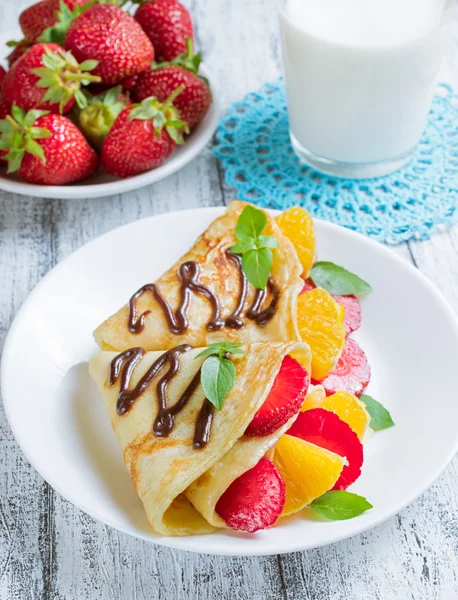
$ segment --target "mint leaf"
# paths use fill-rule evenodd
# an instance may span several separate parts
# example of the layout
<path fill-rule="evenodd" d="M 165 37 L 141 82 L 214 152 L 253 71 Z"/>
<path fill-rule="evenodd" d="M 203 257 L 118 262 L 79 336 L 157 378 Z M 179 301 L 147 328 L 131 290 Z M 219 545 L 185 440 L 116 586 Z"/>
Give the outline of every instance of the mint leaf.
<path fill-rule="evenodd" d="M 235 245 L 230 248 L 230 252 L 237 254 L 243 254 L 246 252 L 257 248 L 256 241 L 251 238 L 244 238 L 236 243 Z"/>
<path fill-rule="evenodd" d="M 257 289 L 263 289 L 266 287 L 269 277 L 273 261 L 272 251 L 268 248 L 262 248 L 255 250 L 250 250 L 242 255 L 242 267 L 249 282 Z"/>
<path fill-rule="evenodd" d="M 230 360 L 214 356 L 209 356 L 204 362 L 201 369 L 201 382 L 207 399 L 220 411 L 222 407 L 225 399 L 235 383 L 236 370 L 234 365 Z"/>
<path fill-rule="evenodd" d="M 241 240 L 245 238 L 249 238 L 256 240 L 267 224 L 267 218 L 264 212 L 251 206 L 246 206 L 240 215 L 237 223 L 235 233 L 237 240 Z"/>
<path fill-rule="evenodd" d="M 366 409 L 371 418 L 370 427 L 375 431 L 382 430 L 394 426 L 395 424 L 388 410 L 380 403 L 370 396 L 362 393 L 360 400 L 366 405 Z"/>
<path fill-rule="evenodd" d="M 197 355 L 196 358 L 209 356 L 214 355 L 219 356 L 222 358 L 226 352 L 233 354 L 241 355 L 245 355 L 245 351 L 241 348 L 242 344 L 237 342 L 218 342 L 209 345 L 207 349 Z"/>
<path fill-rule="evenodd" d="M 273 236 L 264 236 L 260 235 L 258 239 L 258 246 L 261 248 L 265 247 L 268 248 L 277 248 L 279 244 L 278 245 L 278 240 Z"/>
<path fill-rule="evenodd" d="M 310 507 L 322 516 L 329 520 L 347 520 L 358 516 L 373 507 L 365 498 L 356 494 L 345 491 L 330 491 L 313 501 Z"/>
<path fill-rule="evenodd" d="M 333 295 L 354 295 L 359 297 L 369 293 L 373 290 L 370 285 L 356 275 L 337 265 L 331 262 L 317 262 L 312 268 L 310 276 L 316 286 L 324 288 Z"/>

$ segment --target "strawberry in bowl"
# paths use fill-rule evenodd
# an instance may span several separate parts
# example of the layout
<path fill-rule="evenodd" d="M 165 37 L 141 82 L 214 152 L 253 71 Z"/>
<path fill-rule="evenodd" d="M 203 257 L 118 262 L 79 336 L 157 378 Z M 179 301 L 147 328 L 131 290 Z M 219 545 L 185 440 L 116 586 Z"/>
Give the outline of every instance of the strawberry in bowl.
<path fill-rule="evenodd" d="M 132 11 L 125 3 L 80 0 L 41 0 L 25 10 L 19 17 L 24 39 L 7 43 L 12 49 L 6 60 L 10 69 L 0 71 L 0 118 L 12 117 L 13 105 L 25 111 L 39 110 L 67 116 L 98 155 L 100 168 L 94 171 L 92 161 L 82 170 L 83 176 L 63 182 L 58 178 L 39 178 L 41 185 L 23 177 L 24 169 L 14 169 L 0 175 L 0 188 L 16 192 L 51 197 L 77 197 L 78 190 L 88 198 L 136 188 L 159 179 L 180 168 L 200 151 L 211 137 L 216 127 L 217 113 L 212 110 L 213 100 L 208 81 L 200 71 L 200 54 L 193 54 L 193 27 L 188 10 L 175 0 L 156 0 L 142 3 Z M 146 99 L 153 99 L 157 106 L 166 104 L 169 97 L 174 99 L 173 107 L 176 135 L 171 131 L 170 120 L 153 144 L 151 154 L 127 159 L 131 163 L 129 167 L 118 165 L 113 154 L 122 139 L 113 144 L 113 136 L 104 149 L 104 143 L 112 131 L 132 134 L 132 138 L 123 141 L 130 155 L 139 140 L 139 118 L 136 127 L 115 123 L 125 108 L 134 103 L 142 104 Z M 68 190 L 46 190 L 43 186 L 65 186 L 76 181 L 83 183 Z M 120 187 L 115 185 L 118 179 L 131 179 Z M 40 190 L 32 191 L 30 185 L 40 185 Z M 117 93 L 118 85 L 122 90 L 122 95 Z M 178 146 L 184 147 L 175 155 Z M 23 187 L 21 180 L 29 184 Z"/>

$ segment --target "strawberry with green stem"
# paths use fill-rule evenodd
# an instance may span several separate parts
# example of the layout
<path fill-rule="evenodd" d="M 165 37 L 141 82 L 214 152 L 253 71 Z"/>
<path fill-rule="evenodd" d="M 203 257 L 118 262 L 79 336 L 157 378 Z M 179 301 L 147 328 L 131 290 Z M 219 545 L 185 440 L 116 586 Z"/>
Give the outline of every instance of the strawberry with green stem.
<path fill-rule="evenodd" d="M 103 143 L 117 118 L 125 107 L 132 104 L 128 95 L 123 93 L 122 86 L 117 86 L 97 95 L 88 97 L 88 106 L 78 113 L 78 123 L 79 127 L 86 137 L 96 148 L 101 149 Z"/>
<path fill-rule="evenodd" d="M 8 161 L 8 173 L 18 172 L 23 179 L 32 184 L 55 185 L 62 185 L 88 177 L 97 169 L 99 162 L 98 156 L 75 125 L 65 116 L 52 114 L 47 111 L 33 110 L 27 112 L 14 105 L 6 119 L 0 121 L 0 150 L 3 154 L 3 159 Z"/>
<path fill-rule="evenodd" d="M 1 87 L 3 80 L 6 75 L 6 72 L 4 68 L 0 65 L 0 87 Z"/>
<path fill-rule="evenodd" d="M 100 78 L 90 73 L 98 65 L 96 60 L 88 60 L 78 64 L 71 52 L 66 52 L 59 46 L 55 44 L 36 44 L 26 52 L 22 58 L 15 63 L 4 79 L 3 86 L 4 99 L 10 106 L 14 104 L 27 111 L 36 108 L 63 113 L 68 112 L 75 101 L 84 109 L 87 103 L 81 87 L 93 82 L 99 82 Z"/>
<path fill-rule="evenodd" d="M 129 177 L 156 168 L 165 162 L 173 153 L 177 145 L 183 143 L 183 131 L 187 132 L 187 125 L 179 119 L 179 114 L 173 104 L 174 100 L 183 91 L 181 86 L 162 104 L 154 97 L 145 99 L 141 104 L 128 107 L 119 115 L 103 145 L 102 152 L 102 164 L 108 173 L 121 177 Z"/>
<path fill-rule="evenodd" d="M 187 43 L 187 52 L 171 61 L 172 62 L 154 64 L 153 69 L 140 74 L 134 90 L 134 96 L 139 102 L 147 97 L 154 96 L 160 101 L 165 101 L 176 88 L 183 85 L 184 89 L 174 103 L 180 114 L 180 118 L 187 123 L 190 129 L 196 127 L 205 117 L 212 103 L 212 97 L 208 82 L 205 78 L 198 75 L 201 59 L 201 53 L 194 55 L 192 39 L 188 38 Z"/>
<path fill-rule="evenodd" d="M 64 24 L 68 28 L 68 23 L 84 10 L 84 6 L 93 0 L 42 0 L 24 10 L 19 17 L 19 22 L 26 41 L 33 43 L 40 41 L 59 41 L 55 39 L 41 39 L 47 30 L 55 27 L 62 29 Z"/>
<path fill-rule="evenodd" d="M 140 3 L 141 5 L 136 12 L 135 17 L 151 41 L 155 49 L 156 59 L 160 61 L 169 61 L 186 52 L 186 41 L 189 37 L 193 41 L 193 27 L 190 15 L 186 8 L 182 4 L 176 0 L 150 0 L 145 2 L 142 0 L 132 0 L 136 3 Z"/>

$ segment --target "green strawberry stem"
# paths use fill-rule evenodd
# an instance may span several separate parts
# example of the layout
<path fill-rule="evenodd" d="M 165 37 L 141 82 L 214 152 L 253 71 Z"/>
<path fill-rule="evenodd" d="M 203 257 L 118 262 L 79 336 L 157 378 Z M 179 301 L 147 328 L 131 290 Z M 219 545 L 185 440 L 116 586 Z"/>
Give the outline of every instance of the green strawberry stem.
<path fill-rule="evenodd" d="M 86 73 L 63 72 L 61 76 L 65 81 L 86 82 L 84 81 L 99 83 L 101 80 L 101 78 L 97 76 Z"/>
<path fill-rule="evenodd" d="M 52 135 L 48 129 L 35 127 L 35 122 L 41 117 L 49 114 L 49 111 L 32 110 L 27 113 L 18 107 L 14 105 L 11 110 L 12 114 L 7 116 L 4 120 L 0 120 L 0 150 L 9 152 L 5 158 L 8 162 L 8 173 L 14 173 L 20 169 L 24 155 L 28 153 L 40 159 L 45 165 L 46 161 L 43 148 L 36 140 L 45 139 Z"/>
<path fill-rule="evenodd" d="M 54 52 L 46 48 L 46 52 L 43 56 L 42 61 L 43 67 L 31 70 L 31 72 L 40 78 L 36 85 L 46 89 L 41 101 L 44 102 L 48 101 L 54 104 L 59 104 L 59 109 L 62 114 L 67 104 L 74 98 L 81 109 L 87 107 L 87 99 L 81 91 L 81 85 L 87 85 L 92 82 L 100 82 L 101 78 L 95 75 L 88 73 L 98 66 L 98 61 L 94 60 L 87 60 L 80 64 L 76 60 L 71 52 L 62 50 L 59 52 Z"/>
<path fill-rule="evenodd" d="M 184 144 L 183 133 L 189 133 L 189 129 L 188 124 L 181 120 L 179 112 L 173 104 L 173 102 L 179 94 L 183 91 L 185 86 L 181 85 L 173 91 L 164 103 L 160 103 L 156 97 L 152 96 L 143 100 L 140 104 L 134 105 L 129 115 L 129 120 L 150 120 L 154 127 L 156 135 L 159 138 L 164 128 L 173 141 L 178 144 Z"/>
<path fill-rule="evenodd" d="M 194 55 L 193 42 L 191 38 L 186 39 L 187 52 L 180 55 L 168 62 L 158 62 L 160 63 L 153 62 L 152 66 L 152 70 L 156 70 L 170 66 L 178 66 L 186 69 L 195 74 L 198 74 L 201 62 L 201 54 L 199 53 Z M 203 77 L 200 78 L 204 79 L 208 85 L 208 81 Z"/>
<path fill-rule="evenodd" d="M 24 37 L 23 39 L 18 41 L 12 40 L 8 41 L 6 44 L 6 46 L 10 48 L 14 48 L 23 44 L 27 42 L 27 39 L 26 41 Z"/>
<path fill-rule="evenodd" d="M 185 86 L 181 85 L 173 91 L 171 95 L 167 98 L 162 107 L 164 112 L 165 112 L 170 108 L 174 101 L 181 93 L 185 88 Z"/>

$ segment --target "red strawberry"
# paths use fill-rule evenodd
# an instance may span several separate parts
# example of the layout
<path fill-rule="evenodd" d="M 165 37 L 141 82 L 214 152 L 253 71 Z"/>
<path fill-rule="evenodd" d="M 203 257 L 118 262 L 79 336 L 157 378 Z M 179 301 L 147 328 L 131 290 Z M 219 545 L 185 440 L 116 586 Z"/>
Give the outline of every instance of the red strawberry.
<path fill-rule="evenodd" d="M 140 74 L 134 92 L 136 99 L 140 101 L 147 97 L 154 96 L 161 102 L 165 101 L 176 88 L 183 85 L 184 89 L 174 102 L 175 107 L 179 110 L 181 119 L 187 123 L 191 129 L 197 126 L 203 119 L 209 110 L 212 100 L 210 89 L 206 80 L 198 76 L 197 72 L 200 64 L 200 55 L 193 56 L 192 42 L 188 39 L 188 53 L 174 60 L 172 64 L 164 66 L 158 65 L 153 69 Z"/>
<path fill-rule="evenodd" d="M 120 84 L 124 90 L 129 92 L 133 92 L 137 83 L 138 79 L 138 75 L 134 75 L 134 76 L 129 77 L 121 81 Z"/>
<path fill-rule="evenodd" d="M 6 72 L 4 68 L 0 65 L 0 87 L 1 87 L 3 80 L 6 74 Z"/>
<path fill-rule="evenodd" d="M 216 511 L 229 527 L 235 530 L 252 533 L 275 524 L 284 507 L 286 495 L 286 487 L 277 469 L 272 462 L 263 457 L 254 467 L 236 479 L 223 494 L 216 505 Z"/>
<path fill-rule="evenodd" d="M 35 4 L 34 4 L 22 12 L 19 18 L 19 22 L 23 33 L 27 41 L 34 43 L 38 41 L 44 30 L 55 25 L 57 21 L 57 17 L 55 9 L 49 0 L 43 0 Z"/>
<path fill-rule="evenodd" d="M 334 394 L 338 390 L 344 390 L 359 397 L 364 391 L 368 385 L 371 375 L 371 370 L 366 357 L 363 351 L 356 342 L 349 338 L 347 338 L 345 347 L 336 365 L 329 375 L 323 380 L 319 382 L 313 381 L 314 384 L 321 384 L 325 389 L 327 396 Z"/>
<path fill-rule="evenodd" d="M 344 466 L 340 476 L 333 489 L 338 490 L 344 490 L 352 484 L 360 475 L 363 462 L 363 447 L 357 436 L 352 430 L 348 424 L 343 421 L 334 413 L 320 408 L 316 408 L 300 413 L 292 427 L 288 430 L 288 434 L 297 437 L 333 452 L 347 459 L 348 465 Z"/>
<path fill-rule="evenodd" d="M 271 434 L 283 425 L 294 415 L 298 412 L 303 403 L 309 384 L 309 375 L 305 370 L 296 360 L 287 355 L 283 360 L 280 370 L 275 379 L 272 387 L 265 401 L 255 415 L 245 432 L 245 435 L 254 436 L 266 436 Z"/>
<path fill-rule="evenodd" d="M 344 307 L 345 315 L 344 323 L 346 328 L 347 335 L 349 335 L 360 327 L 361 323 L 361 307 L 358 299 L 352 295 L 345 296 L 339 295 L 335 295 L 334 298 L 338 303 Z M 311 279 L 308 279 L 304 282 L 304 286 L 300 293 L 301 296 L 316 287 Z"/>
<path fill-rule="evenodd" d="M 55 44 L 35 44 L 13 66 L 6 76 L 3 83 L 3 89 L 5 100 L 10 106 L 14 104 L 27 111 L 35 108 L 57 112 L 68 112 L 76 99 L 81 107 L 86 106 L 86 99 L 80 88 L 92 81 L 99 81 L 97 77 L 87 72 L 93 69 L 97 65 L 96 61 L 87 61 L 79 65 L 71 54 Z"/>
<path fill-rule="evenodd" d="M 309 291 L 310 291 L 316 287 L 311 279 L 310 278 L 304 281 L 304 285 L 300 293 L 300 295 L 307 293 Z"/>
<path fill-rule="evenodd" d="M 0 120 L 2 120 L 6 118 L 6 116 L 10 114 L 10 108 L 8 104 L 4 101 L 3 94 L 0 94 Z"/>
<path fill-rule="evenodd" d="M 121 177 L 132 176 L 156 168 L 165 162 L 175 150 L 177 143 L 183 143 L 182 130 L 186 128 L 186 124 L 180 121 L 178 113 L 174 108 L 172 103 L 174 99 L 180 92 L 180 87 L 163 105 L 154 98 L 145 99 L 140 105 L 134 105 L 123 110 L 116 120 L 102 147 L 102 162 L 105 169 L 110 174 Z"/>
<path fill-rule="evenodd" d="M 60 115 L 50 114 L 45 111 L 33 110 L 27 113 L 13 105 L 12 116 L 0 122 L 0 150 L 9 151 L 7 156 L 9 173 L 16 172 L 26 181 L 33 184 L 56 185 L 62 185 L 88 177 L 97 169 L 99 160 L 97 155 L 74 124 L 66 117 Z"/>
<path fill-rule="evenodd" d="M 348 335 L 360 328 L 361 322 L 361 306 L 359 300 L 353 295 L 344 296 L 338 295 L 333 297 L 338 303 L 344 307 L 345 311 L 345 317 L 344 322 L 346 329 L 347 336 Z"/>
<path fill-rule="evenodd" d="M 80 7 L 93 1 L 91 0 L 63 0 L 66 5 L 67 6 L 69 10 L 73 12 L 77 7 Z M 56 12 L 60 9 L 60 5 L 62 1 L 62 0 L 47 0 L 50 2 L 51 6 Z"/>
<path fill-rule="evenodd" d="M 72 52 L 78 61 L 93 59 L 100 61 L 93 74 L 100 76 L 103 84 L 117 84 L 126 78 L 141 72 L 149 68 L 154 58 L 154 49 L 148 38 L 138 23 L 128 14 L 118 7 L 110 5 L 94 5 L 83 12 L 71 25 L 65 37 L 65 47 Z"/>
<path fill-rule="evenodd" d="M 67 28 L 70 24 L 72 20 L 71 12 L 78 8 L 83 6 L 92 0 L 62 0 L 69 10 L 64 13 L 61 12 L 61 0 L 43 0 L 28 8 L 20 15 L 19 20 L 22 30 L 27 41 L 34 43 L 38 41 L 44 35 L 46 30 L 55 26 L 59 23 Z M 55 41 L 54 37 L 40 41 Z"/>
<path fill-rule="evenodd" d="M 117 86 L 93 96 L 88 99 L 88 106 L 78 114 L 78 124 L 85 137 L 97 148 L 101 148 L 104 141 L 108 135 L 115 121 L 124 108 L 132 104 L 128 96 L 124 94 L 121 86 Z"/>
<path fill-rule="evenodd" d="M 156 56 L 156 60 L 161 61 L 169 61 L 186 52 L 186 41 L 189 37 L 193 42 L 193 28 L 191 18 L 186 8 L 181 4 L 175 0 L 152 0 L 141 5 L 135 14 L 135 18 L 139 23 L 150 39 L 155 49 Z"/>
<path fill-rule="evenodd" d="M 12 52 L 7 56 L 8 63 L 10 68 L 22 57 L 33 44 L 25 40 L 21 40 L 20 42 L 10 42 L 6 45 L 13 48 Z"/>

